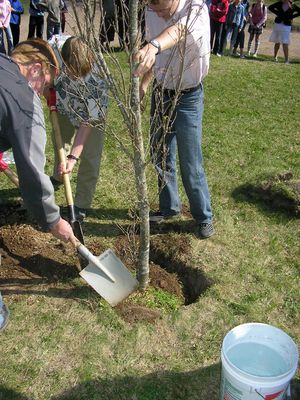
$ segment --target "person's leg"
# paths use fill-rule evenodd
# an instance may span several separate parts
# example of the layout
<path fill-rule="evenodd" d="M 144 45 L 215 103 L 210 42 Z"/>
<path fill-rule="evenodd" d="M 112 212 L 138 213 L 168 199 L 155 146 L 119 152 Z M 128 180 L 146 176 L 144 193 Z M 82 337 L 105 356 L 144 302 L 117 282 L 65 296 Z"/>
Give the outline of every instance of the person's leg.
<path fill-rule="evenodd" d="M 61 24 L 59 23 L 54 23 L 54 26 L 53 35 L 59 35 L 60 33 L 61 28 Z"/>
<path fill-rule="evenodd" d="M 0 29 L 0 53 L 6 54 L 5 44 L 4 43 L 4 29 Z"/>
<path fill-rule="evenodd" d="M 249 35 L 248 47 L 247 51 L 249 56 L 251 55 L 251 49 L 252 43 L 254 36 L 253 32 L 252 34 L 251 32 Z"/>
<path fill-rule="evenodd" d="M 14 47 L 19 43 L 20 31 L 20 26 L 16 24 L 12 24 L 12 22 L 10 25 L 13 39 L 13 43 Z"/>
<path fill-rule="evenodd" d="M 222 29 L 222 26 L 223 24 L 219 22 L 217 22 L 215 33 L 215 38 L 213 52 L 215 54 L 217 54 L 219 50 L 220 46 L 220 41 Z"/>
<path fill-rule="evenodd" d="M 176 138 L 175 134 L 172 130 L 170 119 L 173 112 L 170 100 L 167 94 L 163 96 L 160 90 L 156 89 L 152 94 L 150 127 L 151 131 L 151 153 L 152 161 L 158 174 L 159 204 L 159 209 L 162 214 L 166 216 L 177 215 L 181 210 L 181 204 L 178 192 L 177 176 L 176 169 Z"/>
<path fill-rule="evenodd" d="M 44 24 L 44 16 L 40 16 L 36 17 L 36 35 L 37 37 L 42 39 L 43 38 Z"/>
<path fill-rule="evenodd" d="M 284 43 L 282 44 L 283 50 L 285 61 L 285 63 L 288 63 L 289 61 L 289 45 Z"/>
<path fill-rule="evenodd" d="M 210 223 L 212 220 L 212 213 L 209 190 L 203 166 L 203 161 L 201 145 L 202 145 L 202 118 L 204 107 L 204 95 L 202 87 L 190 93 L 186 93 L 180 98 L 175 110 L 176 117 L 174 126 L 176 133 L 178 152 L 179 157 L 180 169 L 184 187 L 189 200 L 191 212 L 197 223 Z"/>
<path fill-rule="evenodd" d="M 275 61 L 277 61 L 277 57 L 280 46 L 280 43 L 275 43 L 274 48 L 274 57 Z"/>
<path fill-rule="evenodd" d="M 50 40 L 54 34 L 55 24 L 54 22 L 48 20 L 47 23 L 46 32 L 47 40 Z"/>
<path fill-rule="evenodd" d="M 28 39 L 33 38 L 34 38 L 35 34 L 36 24 L 36 17 L 34 16 L 30 16 L 29 19 L 29 24 L 28 35 Z"/>
<path fill-rule="evenodd" d="M 213 48 L 214 49 L 215 46 L 214 45 L 215 42 L 214 42 L 216 30 L 216 25 L 218 23 L 211 18 L 210 19 L 210 42 L 211 52 L 212 50 L 214 54 Z"/>
<path fill-rule="evenodd" d="M 65 14 L 66 14 L 65 12 L 61 12 L 61 32 L 64 33 L 65 31 L 66 18 Z"/>
<path fill-rule="evenodd" d="M 86 209 L 90 208 L 96 188 L 99 175 L 103 147 L 105 136 L 104 131 L 94 128 L 93 127 L 83 149 L 80 159 L 80 164 L 78 169 L 76 191 L 74 201 L 75 207 Z"/>
<path fill-rule="evenodd" d="M 233 52 L 233 49 L 237 39 L 238 33 L 238 26 L 235 24 L 231 24 L 233 25 L 232 28 L 232 32 L 230 42 L 230 53 L 232 56 Z"/>
<path fill-rule="evenodd" d="M 256 34 L 255 37 L 255 45 L 254 52 L 254 56 L 257 56 L 258 51 L 260 43 L 259 40 L 260 34 Z"/>
<path fill-rule="evenodd" d="M 237 53 L 237 49 L 240 43 L 241 35 L 240 37 L 241 33 L 242 32 L 237 32 L 236 39 L 233 46 L 233 55 L 236 55 Z"/>
<path fill-rule="evenodd" d="M 239 33 L 239 39 L 240 53 L 240 57 L 243 58 L 244 58 L 244 51 L 245 35 L 245 30 L 244 32 L 245 27 L 245 25 L 242 30 Z"/>
<path fill-rule="evenodd" d="M 13 50 L 14 47 L 13 42 L 13 38 L 10 26 L 9 24 L 8 27 L 5 28 L 6 37 L 7 41 L 8 49 L 8 55 L 10 55 L 12 50 Z"/>
<path fill-rule="evenodd" d="M 218 54 L 222 55 L 225 48 L 226 48 L 226 44 L 228 31 L 228 28 L 225 23 L 222 28 L 221 38 L 220 41 L 220 45 Z"/>

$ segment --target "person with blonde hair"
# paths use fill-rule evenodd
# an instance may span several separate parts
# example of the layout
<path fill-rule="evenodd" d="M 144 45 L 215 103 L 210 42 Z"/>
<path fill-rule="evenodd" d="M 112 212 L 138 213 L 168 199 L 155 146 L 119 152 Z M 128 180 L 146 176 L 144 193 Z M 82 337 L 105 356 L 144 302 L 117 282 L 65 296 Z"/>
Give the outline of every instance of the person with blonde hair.
<path fill-rule="evenodd" d="M 49 178 L 44 172 L 45 160 L 46 131 L 43 110 L 40 97 L 48 86 L 52 85 L 58 71 L 58 61 L 50 45 L 41 39 L 30 39 L 18 44 L 12 52 L 11 57 L 0 54 L 0 151 L 3 152 L 12 149 L 19 179 L 19 185 L 24 204 L 41 228 L 45 231 L 49 231 L 57 238 L 65 242 L 70 241 L 74 246 L 78 243 L 68 222 L 61 218 L 59 208 L 55 202 L 53 187 Z"/>
<path fill-rule="evenodd" d="M 59 163 L 57 151 L 55 151 L 55 160 L 51 179 L 54 187 L 58 188 L 61 183 L 63 173 L 71 173 L 80 158 L 80 164 L 78 169 L 76 191 L 74 201 L 76 218 L 82 221 L 86 215 L 86 211 L 91 206 L 99 175 L 101 159 L 104 141 L 104 129 L 108 103 L 107 86 L 98 69 L 92 52 L 88 46 L 81 38 L 73 36 L 70 37 L 59 35 L 54 37 L 50 42 L 60 62 L 60 73 L 55 80 L 55 85 L 57 101 L 58 118 L 64 147 L 68 160 L 66 168 Z"/>

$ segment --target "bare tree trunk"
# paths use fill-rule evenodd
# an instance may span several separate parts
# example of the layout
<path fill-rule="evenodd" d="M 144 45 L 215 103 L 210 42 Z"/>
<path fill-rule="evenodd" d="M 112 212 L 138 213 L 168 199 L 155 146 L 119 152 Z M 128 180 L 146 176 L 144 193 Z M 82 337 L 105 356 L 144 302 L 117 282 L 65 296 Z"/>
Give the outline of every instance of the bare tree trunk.
<path fill-rule="evenodd" d="M 139 32 L 139 0 L 130 0 L 129 7 L 130 60 L 131 74 L 129 89 L 130 104 L 122 99 L 122 90 L 115 79 L 108 66 L 104 53 L 109 57 L 110 56 L 100 45 L 98 36 L 94 31 L 95 5 L 97 3 L 90 0 L 83 0 L 83 13 L 84 21 L 81 20 L 77 10 L 75 0 L 71 0 L 73 11 L 75 16 L 76 26 L 79 32 L 80 36 L 84 38 L 94 52 L 98 67 L 102 75 L 105 79 L 113 98 L 114 98 L 119 109 L 130 136 L 131 146 L 131 150 L 126 146 L 118 135 L 114 135 L 123 150 L 133 163 L 135 174 L 135 182 L 137 193 L 139 216 L 140 237 L 139 244 L 139 252 L 137 272 L 137 278 L 140 284 L 140 289 L 145 290 L 149 280 L 149 257 L 150 243 L 149 210 L 148 193 L 146 175 L 146 167 L 147 165 L 145 153 L 141 122 L 141 116 L 139 90 L 139 78 L 134 77 L 133 73 L 135 66 L 133 56 L 139 49 L 141 41 L 141 32 Z M 100 10 L 102 10 L 102 4 L 100 1 Z M 121 69 L 119 74 L 123 75 Z"/>
<path fill-rule="evenodd" d="M 139 79 L 132 75 L 131 96 L 131 107 L 133 114 L 131 128 L 131 135 L 134 151 L 134 166 L 137 192 L 139 208 L 140 228 L 139 264 L 137 279 L 138 278 L 140 285 L 140 289 L 145 289 L 149 280 L 149 261 L 150 239 L 149 216 L 149 211 L 148 194 L 146 176 L 146 166 L 141 121 L 140 99 L 139 92 Z M 131 56 L 131 66 L 133 72 L 135 65 L 133 58 L 134 54 L 139 50 L 141 40 L 140 33 L 138 29 L 138 14 L 139 0 L 130 0 L 129 7 L 129 25 Z"/>

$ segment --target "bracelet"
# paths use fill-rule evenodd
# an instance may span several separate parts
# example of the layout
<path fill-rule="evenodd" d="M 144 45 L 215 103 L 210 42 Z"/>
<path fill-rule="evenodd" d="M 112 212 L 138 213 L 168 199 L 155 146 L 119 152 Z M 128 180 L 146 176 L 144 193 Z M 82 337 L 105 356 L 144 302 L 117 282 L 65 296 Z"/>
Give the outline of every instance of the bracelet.
<path fill-rule="evenodd" d="M 68 156 L 67 154 L 67 159 L 71 160 L 75 160 L 76 162 L 79 161 L 79 158 L 71 154 L 69 154 Z"/>

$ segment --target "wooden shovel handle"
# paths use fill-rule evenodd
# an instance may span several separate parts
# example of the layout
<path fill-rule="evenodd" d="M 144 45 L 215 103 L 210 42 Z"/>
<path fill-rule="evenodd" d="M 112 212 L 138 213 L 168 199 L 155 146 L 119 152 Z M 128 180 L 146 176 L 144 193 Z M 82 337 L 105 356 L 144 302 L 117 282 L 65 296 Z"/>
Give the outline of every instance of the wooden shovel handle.
<path fill-rule="evenodd" d="M 17 186 L 15 187 L 19 187 L 19 180 L 17 174 L 9 168 L 8 168 L 3 171 L 6 176 Z"/>
<path fill-rule="evenodd" d="M 60 128 L 57 115 L 57 112 L 53 110 L 50 110 L 50 117 L 53 128 L 54 133 L 54 137 L 56 145 L 56 150 L 57 148 L 59 162 L 66 166 L 66 159 L 62 141 L 61 137 Z M 65 194 L 67 203 L 68 206 L 72 206 L 74 205 L 70 180 L 69 174 L 64 174 L 63 177 Z"/>

